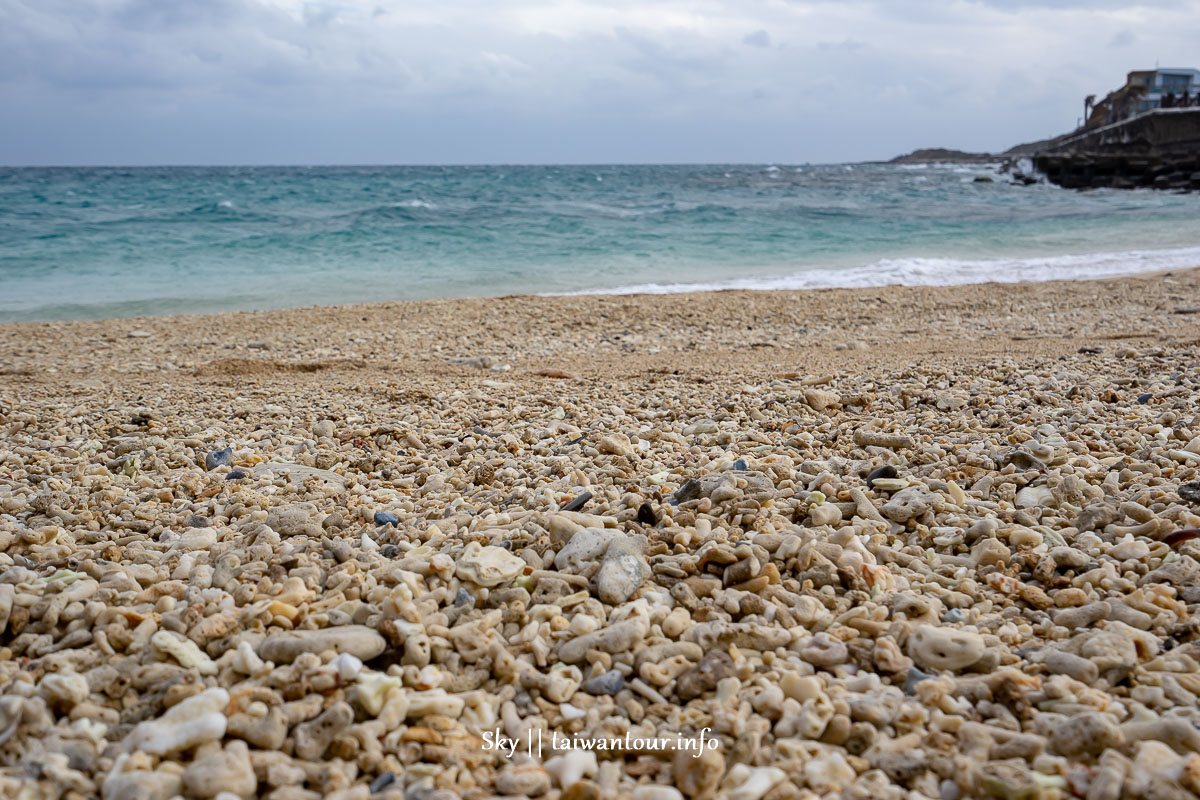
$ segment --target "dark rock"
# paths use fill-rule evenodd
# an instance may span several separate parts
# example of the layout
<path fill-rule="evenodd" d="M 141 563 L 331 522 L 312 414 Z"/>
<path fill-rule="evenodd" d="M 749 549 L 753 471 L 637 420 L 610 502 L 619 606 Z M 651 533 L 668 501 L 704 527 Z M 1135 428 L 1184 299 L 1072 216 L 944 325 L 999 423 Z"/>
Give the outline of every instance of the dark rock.
<path fill-rule="evenodd" d="M 618 670 L 614 669 L 592 678 L 584 682 L 581 688 L 586 692 L 593 695 L 615 695 L 624 688 L 625 679 L 623 674 Z"/>
<path fill-rule="evenodd" d="M 1046 466 L 1043 462 L 1032 455 L 1022 450 L 1014 450 L 1003 454 L 998 458 L 999 464 L 1003 466 L 1010 464 L 1022 470 L 1045 470 Z"/>
<path fill-rule="evenodd" d="M 870 472 L 866 479 L 866 484 L 868 488 L 873 488 L 874 481 L 878 479 L 885 479 L 896 478 L 898 475 L 897 469 L 891 465 L 883 465 Z"/>
<path fill-rule="evenodd" d="M 247 473 L 239 469 L 234 469 L 226 474 L 225 480 L 238 480 L 248 477 Z"/>
<path fill-rule="evenodd" d="M 592 497 L 591 493 L 586 491 L 575 497 L 561 508 L 562 511 L 580 511 Z"/>
<path fill-rule="evenodd" d="M 681 675 L 677 680 L 676 693 L 681 700 L 686 702 L 701 696 L 706 692 L 715 689 L 719 681 L 734 674 L 735 667 L 731 657 L 723 650 L 712 650 L 705 654 L 697 665 Z"/>
<path fill-rule="evenodd" d="M 688 479 L 673 493 L 673 503 L 676 504 L 689 501 L 698 498 L 701 493 L 701 483 L 695 479 Z"/>
<path fill-rule="evenodd" d="M 748 469 L 747 462 L 742 458 L 740 458 L 735 461 L 733 465 L 733 469 L 737 471 L 744 471 Z"/>
<path fill-rule="evenodd" d="M 941 618 L 943 622 L 952 623 L 962 623 L 966 621 L 965 613 L 962 609 L 954 608 L 946 612 Z"/>
<path fill-rule="evenodd" d="M 202 528 L 209 527 L 210 523 L 205 517 L 198 515 L 190 515 L 186 521 L 186 526 L 190 528 Z"/>
<path fill-rule="evenodd" d="M 227 447 L 223 449 L 209 452 L 205 457 L 205 469 L 210 471 L 220 466 L 230 466 L 233 452 L 231 447 Z"/>
<path fill-rule="evenodd" d="M 369 791 L 373 794 L 379 792 L 395 783 L 396 777 L 394 773 L 389 771 L 378 776 L 369 786 Z"/>
<path fill-rule="evenodd" d="M 476 601 L 475 597 L 469 591 L 464 588 L 459 588 L 455 598 L 455 606 L 459 607 L 474 606 Z"/>
<path fill-rule="evenodd" d="M 1151 393 L 1147 393 L 1140 395 L 1137 399 L 1138 404 L 1142 404 L 1143 405 L 1147 403 L 1155 396 Z"/>
<path fill-rule="evenodd" d="M 1177 492 L 1180 498 L 1188 502 L 1195 504 L 1200 504 L 1200 482 L 1191 482 L 1179 486 Z"/>
<path fill-rule="evenodd" d="M 649 502 L 645 502 L 638 507 L 637 516 L 637 521 L 644 525 L 653 526 L 658 524 L 657 516 Z"/>
<path fill-rule="evenodd" d="M 973 180 L 974 183 L 993 183 L 995 182 L 993 178 L 986 176 L 976 176 Z"/>
<path fill-rule="evenodd" d="M 399 517 L 392 512 L 380 511 L 381 512 L 375 512 L 373 519 L 375 525 L 387 525 L 398 526 L 399 521 Z"/>
<path fill-rule="evenodd" d="M 383 557 L 388 558 L 394 558 L 400 554 L 400 548 L 395 545 L 389 544 L 381 547 L 380 552 Z"/>

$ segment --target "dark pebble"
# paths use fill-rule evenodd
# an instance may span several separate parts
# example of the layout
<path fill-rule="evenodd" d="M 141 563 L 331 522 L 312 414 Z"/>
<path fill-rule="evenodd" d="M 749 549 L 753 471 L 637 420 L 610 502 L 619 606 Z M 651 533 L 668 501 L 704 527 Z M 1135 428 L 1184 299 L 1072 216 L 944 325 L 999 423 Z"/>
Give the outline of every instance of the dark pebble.
<path fill-rule="evenodd" d="M 507 540 L 502 540 L 497 546 L 503 549 L 510 551 L 512 550 L 512 542 Z"/>
<path fill-rule="evenodd" d="M 391 512 L 382 511 L 380 512 L 375 512 L 373 520 L 376 525 L 387 525 L 398 526 L 399 520 L 398 516 Z"/>
<path fill-rule="evenodd" d="M 962 623 L 966 621 L 966 616 L 962 609 L 954 608 L 946 612 L 941 618 L 943 622 L 952 623 Z"/>
<path fill-rule="evenodd" d="M 582 685 L 582 689 L 586 692 L 593 695 L 615 695 L 621 691 L 624 686 L 625 679 L 623 674 L 618 670 L 611 670 L 586 681 Z"/>
<path fill-rule="evenodd" d="M 220 466 L 230 466 L 233 452 L 231 447 L 227 447 L 223 449 L 209 452 L 205 457 L 205 464 L 206 470 L 213 470 Z"/>
<path fill-rule="evenodd" d="M 1143 405 L 1149 402 L 1153 397 L 1153 393 L 1147 393 L 1140 395 L 1137 399 L 1138 404 L 1142 404 Z"/>
<path fill-rule="evenodd" d="M 186 526 L 190 528 L 202 528 L 209 527 L 210 523 L 205 517 L 198 515 L 190 515 L 186 521 Z"/>
<path fill-rule="evenodd" d="M 377 777 L 369 786 L 369 791 L 373 794 L 381 791 L 396 782 L 395 774 L 389 771 Z"/>
<path fill-rule="evenodd" d="M 570 440 L 566 442 L 567 446 L 578 444 L 584 441 L 585 436 L 581 435 L 580 436 Z"/>
<path fill-rule="evenodd" d="M 586 503 L 592 499 L 592 494 L 589 492 L 584 492 L 574 498 L 560 509 L 563 511 L 578 511 L 583 508 Z"/>
<path fill-rule="evenodd" d="M 468 591 L 464 588 L 460 588 L 457 593 L 455 599 L 455 605 L 459 607 L 474 606 L 475 602 L 475 597 Z"/>
<path fill-rule="evenodd" d="M 999 458 L 1001 466 L 1011 464 L 1019 469 L 1024 470 L 1036 469 L 1037 470 L 1045 470 L 1046 466 L 1043 462 L 1025 451 L 1015 450 L 1004 454 Z"/>
<path fill-rule="evenodd" d="M 747 462 L 744 459 L 740 458 L 735 461 L 733 465 L 733 469 L 737 471 L 746 471 L 748 468 Z"/>
<path fill-rule="evenodd" d="M 653 526 L 658 524 L 658 519 L 652 507 L 649 502 L 645 502 L 639 506 L 637 513 L 637 521 L 644 525 Z"/>
<path fill-rule="evenodd" d="M 380 551 L 382 556 L 386 558 L 395 558 L 400 552 L 400 548 L 395 545 L 388 544 L 381 547 Z"/>
<path fill-rule="evenodd" d="M 689 479 L 676 490 L 673 495 L 673 500 L 675 504 L 689 501 L 700 497 L 701 486 L 698 480 L 694 479 Z"/>
<path fill-rule="evenodd" d="M 1191 503 L 1200 503 L 1200 482 L 1193 482 L 1180 485 L 1177 492 L 1180 498 Z"/>
<path fill-rule="evenodd" d="M 898 473 L 895 467 L 891 465 L 885 465 L 875 469 L 869 473 L 866 479 L 866 484 L 868 488 L 873 488 L 874 481 L 878 479 L 885 479 L 898 477 Z"/>
<path fill-rule="evenodd" d="M 909 668 L 906 678 L 904 692 L 909 695 L 915 694 L 916 685 L 925 680 L 935 678 L 936 676 L 922 671 L 914 666 Z"/>
<path fill-rule="evenodd" d="M 235 469 L 227 473 L 225 480 L 234 480 L 243 479 L 247 477 L 247 473 L 239 469 Z"/>

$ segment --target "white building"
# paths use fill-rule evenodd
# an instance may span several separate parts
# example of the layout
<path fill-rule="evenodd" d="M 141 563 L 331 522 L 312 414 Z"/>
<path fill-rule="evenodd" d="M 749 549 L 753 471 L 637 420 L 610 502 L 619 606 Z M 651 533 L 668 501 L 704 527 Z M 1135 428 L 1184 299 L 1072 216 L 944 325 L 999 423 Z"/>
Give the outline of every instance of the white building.
<path fill-rule="evenodd" d="M 1140 112 L 1162 107 L 1164 97 L 1172 96 L 1178 100 L 1184 95 L 1192 96 L 1200 91 L 1200 70 L 1194 69 L 1159 69 L 1151 71 L 1139 71 L 1128 73 L 1128 86 L 1146 86 L 1145 94 L 1140 97 L 1133 111 Z"/>

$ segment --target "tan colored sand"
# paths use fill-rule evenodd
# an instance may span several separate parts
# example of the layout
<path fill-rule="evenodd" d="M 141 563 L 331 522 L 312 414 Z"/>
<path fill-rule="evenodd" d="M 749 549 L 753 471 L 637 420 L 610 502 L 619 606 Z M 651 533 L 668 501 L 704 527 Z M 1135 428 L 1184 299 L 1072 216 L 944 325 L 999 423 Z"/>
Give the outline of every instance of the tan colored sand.
<path fill-rule="evenodd" d="M 895 369 L 934 362 L 948 365 L 987 359 L 1056 357 L 1087 347 L 1113 348 L 1123 343 L 1189 344 L 1200 334 L 1200 269 L 1094 281 L 766 292 L 725 292 L 651 296 L 512 297 L 430 301 L 89 322 L 14 323 L 0 326 L 0 371 L 10 392 L 20 386 L 63 391 L 87 381 L 119 382 L 127 389 L 170 382 L 173 392 L 197 385 L 239 383 L 298 386 L 332 379 L 362 385 L 476 378 L 481 370 L 447 360 L 488 356 L 511 366 L 505 380 L 549 381 L 529 373 L 550 368 L 589 380 L 636 380 L 660 372 L 701 380 L 763 375 L 764 371 L 816 374 L 823 371 Z"/>

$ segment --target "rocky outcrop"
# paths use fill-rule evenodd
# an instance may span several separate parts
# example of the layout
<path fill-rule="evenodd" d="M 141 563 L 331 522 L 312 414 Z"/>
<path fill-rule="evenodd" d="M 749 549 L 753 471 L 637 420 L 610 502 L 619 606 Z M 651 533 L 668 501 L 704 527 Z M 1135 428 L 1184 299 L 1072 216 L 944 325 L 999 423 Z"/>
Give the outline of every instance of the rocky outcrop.
<path fill-rule="evenodd" d="M 1157 110 L 1131 119 L 1068 137 L 1034 155 L 1033 166 L 1051 182 L 1067 188 L 1150 188 L 1180 191 L 1200 191 L 1200 108 Z"/>
<path fill-rule="evenodd" d="M 1116 188 L 1120 189 L 1149 188 L 1182 191 L 1200 191 L 1200 150 L 1192 154 L 1150 155 L 1146 156 L 1093 153 L 1042 154 L 1034 158 L 1034 166 L 1052 183 L 1067 188 Z"/>
<path fill-rule="evenodd" d="M 950 149 L 940 148 L 917 149 L 909 154 L 902 155 L 892 159 L 886 163 L 897 164 L 955 163 L 993 163 L 999 160 L 998 156 L 988 153 L 973 153 Z"/>

